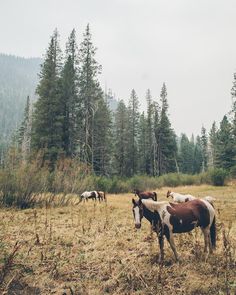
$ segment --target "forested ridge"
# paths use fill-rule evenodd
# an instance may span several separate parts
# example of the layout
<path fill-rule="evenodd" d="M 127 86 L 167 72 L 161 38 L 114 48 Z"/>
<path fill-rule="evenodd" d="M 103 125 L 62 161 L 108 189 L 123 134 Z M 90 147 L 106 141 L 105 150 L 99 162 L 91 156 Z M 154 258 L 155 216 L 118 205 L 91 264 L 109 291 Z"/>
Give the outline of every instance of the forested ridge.
<path fill-rule="evenodd" d="M 62 52 L 58 31 L 53 32 L 43 61 L 39 59 L 24 60 L 15 58 L 19 66 L 19 74 L 23 72 L 24 80 L 21 81 L 21 88 L 17 86 L 18 78 L 11 80 L 11 75 L 4 75 L 4 70 L 12 68 L 7 56 L 0 56 L 1 70 L 1 119 L 1 140 L 8 136 L 11 130 L 15 128 L 15 135 L 8 150 L 16 149 L 18 161 L 30 162 L 40 154 L 40 167 L 47 167 L 51 172 L 55 170 L 59 161 L 66 159 L 75 160 L 83 166 L 86 173 L 109 177 L 116 175 L 120 177 L 130 177 L 138 175 L 160 176 L 171 172 L 191 174 L 197 174 L 215 168 L 223 169 L 233 174 L 235 169 L 236 149 L 236 107 L 234 102 L 229 114 L 224 116 L 218 127 L 213 121 L 211 130 L 206 130 L 203 125 L 201 134 L 189 138 L 183 133 L 179 138 L 172 127 L 169 115 L 168 92 L 168 85 L 164 82 L 158 96 L 154 96 L 148 88 L 146 94 L 147 109 L 144 113 L 140 109 L 139 98 L 134 88 L 130 90 L 130 96 L 127 104 L 120 98 L 115 108 L 111 111 L 112 92 L 103 90 L 99 82 L 99 76 L 103 68 L 96 60 L 96 48 L 93 43 L 89 25 L 83 35 L 82 42 L 77 44 L 76 33 L 73 29 L 67 41 L 65 52 Z M 21 114 L 20 107 L 26 101 L 24 115 L 21 125 L 17 127 L 17 123 Z M 1 163 L 4 168 L 9 157 L 7 152 L 1 152 Z M 231 94 L 234 100 L 236 96 L 236 77 L 235 75 Z M 41 67 L 38 78 L 36 74 L 41 61 Z M 11 93 L 10 89 L 17 89 L 17 94 Z M 33 102 L 36 94 L 37 101 Z"/>

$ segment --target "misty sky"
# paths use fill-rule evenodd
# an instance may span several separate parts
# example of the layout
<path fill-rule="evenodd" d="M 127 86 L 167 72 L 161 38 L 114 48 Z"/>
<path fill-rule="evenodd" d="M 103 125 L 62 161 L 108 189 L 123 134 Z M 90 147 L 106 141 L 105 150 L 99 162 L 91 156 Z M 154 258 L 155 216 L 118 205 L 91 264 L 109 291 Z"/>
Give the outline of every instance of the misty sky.
<path fill-rule="evenodd" d="M 60 32 L 62 48 L 69 34 L 74 27 L 77 32 L 77 38 L 80 43 L 86 24 L 90 22 L 94 43 L 98 47 L 97 60 L 103 65 L 103 72 L 100 78 L 102 87 L 111 88 L 118 98 L 128 100 L 132 87 L 136 90 L 143 109 L 145 105 L 145 95 L 147 88 L 151 89 L 153 98 L 158 98 L 162 84 L 166 81 L 170 108 L 171 122 L 178 135 L 183 131 L 189 135 L 199 133 L 203 124 L 208 130 L 215 119 L 218 123 L 231 108 L 231 98 L 230 91 L 232 86 L 233 74 L 236 70 L 236 40 L 235 36 L 236 26 L 236 0 L 230 0 L 225 1 L 213 0 L 85 0 L 0 0 L 0 52 L 27 57 L 42 57 L 48 45 L 50 36 L 56 26 Z"/>

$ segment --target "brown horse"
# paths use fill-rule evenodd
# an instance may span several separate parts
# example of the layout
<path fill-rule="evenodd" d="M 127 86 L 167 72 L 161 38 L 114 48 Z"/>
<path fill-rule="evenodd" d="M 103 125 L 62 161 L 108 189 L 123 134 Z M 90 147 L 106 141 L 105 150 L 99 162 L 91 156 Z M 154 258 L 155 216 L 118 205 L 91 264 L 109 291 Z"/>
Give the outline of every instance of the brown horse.
<path fill-rule="evenodd" d="M 213 248 L 215 248 L 216 244 L 215 210 L 212 205 L 207 200 L 201 199 L 202 200 L 197 199 L 184 203 L 177 204 L 165 202 L 157 202 L 150 200 L 142 200 L 140 199 L 136 201 L 133 198 L 133 211 L 136 228 L 140 228 L 142 218 L 145 217 L 152 225 L 158 236 L 160 249 L 159 262 L 163 261 L 164 257 L 164 236 L 166 237 L 175 256 L 175 260 L 179 260 L 174 241 L 173 233 L 181 233 L 188 232 L 199 226 L 204 234 L 204 240 L 205 244 L 204 251 L 206 254 L 208 246 L 211 254 Z"/>
<path fill-rule="evenodd" d="M 134 189 L 133 193 L 136 194 L 134 195 L 139 197 L 139 199 L 154 199 L 152 200 L 157 201 L 157 194 L 156 192 L 144 191 L 139 191 L 138 189 Z"/>
<path fill-rule="evenodd" d="M 102 200 L 100 201 L 105 201 L 106 202 L 107 201 L 106 197 L 105 192 L 101 191 L 97 191 L 98 195 L 99 201 Z"/>

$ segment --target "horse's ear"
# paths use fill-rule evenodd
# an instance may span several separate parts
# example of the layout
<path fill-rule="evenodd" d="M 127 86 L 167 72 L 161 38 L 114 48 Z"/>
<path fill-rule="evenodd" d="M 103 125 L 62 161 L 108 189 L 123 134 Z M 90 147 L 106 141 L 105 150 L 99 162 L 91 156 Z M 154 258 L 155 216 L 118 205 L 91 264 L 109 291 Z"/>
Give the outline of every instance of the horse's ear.
<path fill-rule="evenodd" d="M 134 206 L 136 203 L 134 199 L 132 197 L 132 202 Z"/>

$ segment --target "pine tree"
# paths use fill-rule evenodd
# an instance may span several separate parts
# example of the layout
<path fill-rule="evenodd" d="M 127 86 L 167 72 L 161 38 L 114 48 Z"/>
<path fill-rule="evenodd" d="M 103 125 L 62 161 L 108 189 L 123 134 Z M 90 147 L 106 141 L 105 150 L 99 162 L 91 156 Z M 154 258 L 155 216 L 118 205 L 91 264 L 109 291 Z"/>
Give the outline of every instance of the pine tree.
<path fill-rule="evenodd" d="M 193 168 L 193 172 L 194 174 L 199 173 L 201 172 L 202 168 L 203 157 L 202 152 L 201 139 L 199 135 L 198 137 L 197 135 L 196 140 L 194 148 L 194 157 Z"/>
<path fill-rule="evenodd" d="M 83 123 L 80 127 L 80 156 L 83 161 L 90 165 L 93 165 L 94 135 L 94 115 L 96 111 L 97 107 L 98 100 L 102 98 L 102 91 L 101 91 L 97 76 L 101 71 L 101 67 L 95 59 L 96 48 L 93 45 L 89 25 L 87 25 L 86 30 L 84 34 L 84 39 L 81 44 L 79 52 L 79 60 L 80 64 L 79 69 L 79 109 L 80 107 L 79 117 Z"/>
<path fill-rule="evenodd" d="M 139 169 L 138 167 L 139 173 L 141 173 L 142 175 L 147 174 L 150 168 L 149 163 L 150 154 L 149 153 L 150 144 L 149 141 L 149 132 L 148 119 L 146 119 L 144 112 L 140 115 L 140 116 L 138 132 L 138 149 L 139 157 L 138 155 L 139 162 L 138 160 L 139 165 Z"/>
<path fill-rule="evenodd" d="M 165 173 L 176 171 L 176 158 L 177 148 L 175 135 L 168 117 L 168 111 L 167 92 L 165 82 L 162 87 L 161 94 L 161 108 L 160 119 L 158 139 L 158 174 L 161 175 Z"/>
<path fill-rule="evenodd" d="M 181 172 L 189 174 L 192 174 L 194 170 L 194 141 L 193 136 L 190 142 L 188 138 L 185 134 L 182 134 L 180 142 L 179 157 L 180 168 Z"/>
<path fill-rule="evenodd" d="M 137 173 L 138 163 L 138 146 L 137 142 L 138 138 L 139 116 L 139 110 L 138 112 L 139 104 L 138 98 L 134 89 L 133 89 L 130 96 L 128 108 L 128 150 L 127 167 L 126 167 L 128 175 L 132 176 Z"/>
<path fill-rule="evenodd" d="M 202 164 L 202 170 L 203 172 L 207 170 L 208 164 L 208 139 L 206 130 L 204 126 L 202 126 L 201 133 L 201 146 L 203 159 Z"/>
<path fill-rule="evenodd" d="M 30 99 L 28 95 L 27 97 L 26 103 L 25 107 L 23 120 L 20 127 L 18 131 L 18 146 L 20 147 L 20 151 L 23 159 L 25 161 L 27 157 L 30 153 L 31 143 L 31 139 L 32 119 L 32 109 L 30 103 Z"/>
<path fill-rule="evenodd" d="M 149 175 L 154 175 L 154 165 L 156 154 L 154 151 L 155 140 L 154 127 L 154 105 L 152 99 L 150 90 L 148 89 L 146 94 L 147 108 L 147 147 L 146 166 L 146 173 Z"/>
<path fill-rule="evenodd" d="M 216 159 L 216 155 L 217 137 L 217 129 L 215 121 L 214 121 L 211 128 L 209 135 L 209 148 L 210 152 L 209 157 L 209 167 L 215 167 Z"/>
<path fill-rule="evenodd" d="M 78 125 L 81 124 L 81 120 L 78 114 L 78 51 L 76 41 L 76 33 L 74 28 L 69 37 L 68 41 L 66 45 L 66 58 L 62 72 L 61 82 L 62 86 L 62 93 L 61 91 L 63 106 L 63 148 L 65 152 L 66 156 L 72 157 L 76 155 L 77 150 L 78 146 Z"/>
<path fill-rule="evenodd" d="M 94 153 L 93 162 L 94 172 L 98 175 L 108 176 L 112 174 L 111 160 L 112 148 L 113 148 L 112 143 L 112 128 L 111 123 L 112 125 L 111 114 L 108 105 L 107 101 L 103 98 L 98 101 L 98 108 L 95 114 L 94 121 Z"/>
<path fill-rule="evenodd" d="M 114 140 L 114 151 L 115 163 L 116 173 L 120 176 L 126 176 L 127 174 L 126 168 L 127 166 L 126 161 L 127 163 L 127 156 L 128 134 L 128 111 L 126 106 L 123 100 L 122 100 L 118 102 L 118 104 L 117 109 L 115 115 Z"/>
<path fill-rule="evenodd" d="M 58 156 L 62 151 L 62 135 L 63 117 L 61 97 L 60 92 L 61 94 L 60 72 L 61 68 L 61 53 L 59 45 L 59 39 L 57 30 L 55 30 L 51 38 L 44 62 L 41 69 L 40 78 L 36 91 L 39 97 L 35 105 L 35 110 L 33 115 L 32 138 L 32 146 L 35 151 L 42 149 L 44 149 L 45 153 L 44 159 L 48 161 L 52 170 L 55 162 L 57 160 Z"/>
<path fill-rule="evenodd" d="M 232 126 L 229 121 L 226 114 L 220 124 L 220 127 L 217 133 L 216 157 L 216 167 L 220 168 L 229 169 L 235 165 L 236 161 L 235 157 L 236 155 L 236 149 L 234 141 L 233 130 Z"/>

